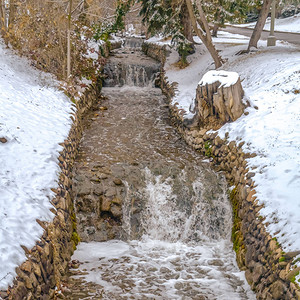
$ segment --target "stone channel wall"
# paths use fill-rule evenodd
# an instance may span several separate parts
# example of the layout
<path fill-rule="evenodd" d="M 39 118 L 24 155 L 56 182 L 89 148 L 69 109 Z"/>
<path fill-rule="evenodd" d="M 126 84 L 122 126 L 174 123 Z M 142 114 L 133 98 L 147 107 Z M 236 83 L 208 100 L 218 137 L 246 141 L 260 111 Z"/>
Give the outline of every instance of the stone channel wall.
<path fill-rule="evenodd" d="M 53 189 L 55 196 L 51 201 L 53 207 L 51 210 L 54 215 L 53 221 L 48 223 L 37 220 L 38 224 L 44 229 L 43 235 L 32 249 L 23 248 L 28 259 L 20 266 L 16 270 L 17 276 L 14 280 L 14 284 L 6 291 L 0 292 L 0 299 L 10 299 L 15 300 L 28 299 L 54 299 L 60 288 L 60 281 L 66 270 L 72 254 L 79 239 L 76 230 L 76 221 L 73 206 L 73 201 L 70 195 L 72 184 L 72 170 L 78 147 L 82 134 L 82 118 L 86 111 L 94 105 L 98 98 L 99 92 L 96 86 L 86 90 L 80 101 L 76 104 L 76 109 L 71 117 L 73 123 L 67 139 L 60 145 L 64 148 L 60 153 L 59 159 L 60 173 L 59 180 L 57 189 Z"/>
<path fill-rule="evenodd" d="M 264 220 L 259 212 L 262 207 L 258 204 L 255 188 L 255 183 L 252 179 L 254 173 L 248 171 L 246 158 L 255 157 L 255 153 L 244 153 L 242 149 L 243 142 L 237 144 L 233 141 L 229 142 L 226 135 L 225 139 L 221 139 L 216 133 L 209 133 L 209 128 L 191 128 L 190 124 L 186 124 L 180 112 L 174 107 L 170 105 L 171 117 L 175 126 L 188 144 L 203 155 L 209 158 L 215 170 L 224 172 L 229 185 L 231 186 L 230 198 L 233 210 L 233 221 L 232 236 L 233 246 L 236 253 L 237 262 L 240 268 L 245 271 L 247 280 L 251 287 L 255 292 L 258 299 L 271 299 L 275 300 L 292 299 L 300 299 L 300 292 L 299 287 L 294 283 L 295 275 L 299 272 L 299 268 L 293 269 L 291 272 L 290 268 L 295 256 L 300 252 L 288 253 L 284 253 L 278 242 L 267 232 L 266 227 L 263 223 Z M 161 88 L 168 98 L 169 104 L 174 94 L 173 86 L 168 83 L 163 68 L 167 53 L 166 47 L 147 43 L 143 47 L 144 53 L 162 62 L 161 83 Z"/>

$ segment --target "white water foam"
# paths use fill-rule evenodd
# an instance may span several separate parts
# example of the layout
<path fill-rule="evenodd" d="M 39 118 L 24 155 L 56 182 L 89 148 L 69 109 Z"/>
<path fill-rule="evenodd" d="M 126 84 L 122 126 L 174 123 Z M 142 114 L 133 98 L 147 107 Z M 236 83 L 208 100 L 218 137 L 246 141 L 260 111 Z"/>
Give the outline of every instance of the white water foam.
<path fill-rule="evenodd" d="M 238 269 L 230 240 L 227 232 L 231 220 L 228 199 L 224 199 L 224 195 L 220 194 L 218 199 L 211 199 L 205 196 L 205 189 L 198 177 L 192 184 L 195 195 L 190 201 L 195 201 L 191 209 L 186 211 L 178 205 L 178 198 L 174 191 L 174 184 L 173 179 L 160 176 L 154 176 L 149 169 L 145 169 L 145 176 L 147 184 L 144 192 L 147 198 L 147 203 L 142 215 L 142 225 L 145 233 L 139 241 L 135 240 L 126 242 L 116 240 L 100 243 L 81 243 L 72 258 L 81 261 L 79 269 L 84 273 L 78 276 L 89 282 L 93 282 L 98 285 L 97 295 L 101 295 L 102 299 L 233 299 L 256 299 L 247 283 L 243 272 Z M 218 214 L 227 214 L 229 221 L 224 223 L 218 238 L 212 238 L 209 229 L 206 233 L 200 232 L 210 224 L 199 220 L 199 214 L 201 219 L 211 218 L 205 205 L 218 206 L 219 210 L 211 210 Z M 130 218 L 125 218 L 126 228 L 130 227 Z M 180 177 L 185 177 L 184 170 Z M 123 212 L 130 211 L 126 208 Z M 196 235 L 194 231 L 200 231 Z"/>

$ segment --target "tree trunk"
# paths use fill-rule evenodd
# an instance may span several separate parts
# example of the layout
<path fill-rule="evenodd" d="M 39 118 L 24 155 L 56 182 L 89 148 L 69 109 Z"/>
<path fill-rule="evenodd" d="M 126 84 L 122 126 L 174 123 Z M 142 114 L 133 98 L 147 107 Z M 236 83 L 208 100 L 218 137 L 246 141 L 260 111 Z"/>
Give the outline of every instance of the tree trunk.
<path fill-rule="evenodd" d="M 211 83 L 201 81 L 197 86 L 196 97 L 198 109 L 198 118 L 199 124 L 202 128 L 208 125 L 213 125 L 214 129 L 217 129 L 227 122 L 235 121 L 243 114 L 245 107 L 242 100 L 244 93 L 239 76 L 235 83 L 221 85 L 221 79 L 224 83 L 226 76 L 230 82 L 231 72 L 221 71 L 209 71 L 214 79 Z"/>
<path fill-rule="evenodd" d="M 211 36 L 207 20 L 206 19 L 203 11 L 201 5 L 200 1 L 196 1 L 197 7 L 200 15 L 200 19 L 197 24 L 197 20 L 193 10 L 193 6 L 191 0 L 186 0 L 186 3 L 190 18 L 192 26 L 193 26 L 194 30 L 206 47 L 213 59 L 215 64 L 216 69 L 217 68 L 221 67 L 222 63 L 222 60 L 214 46 L 212 42 Z M 204 30 L 204 32 L 199 28 L 198 23 L 201 22 L 203 26 Z"/>
<path fill-rule="evenodd" d="M 5 7 L 4 0 L 0 0 L 0 28 L 2 37 L 4 37 L 6 29 L 6 23 L 5 25 L 6 21 L 5 23 L 6 17 L 6 11 Z"/>
<path fill-rule="evenodd" d="M 212 31 L 212 35 L 213 37 L 217 37 L 218 29 L 219 29 L 219 25 L 216 23 L 215 23 Z"/>
<path fill-rule="evenodd" d="M 69 5 L 68 20 L 67 37 L 67 78 L 68 80 L 71 74 L 71 26 L 72 8 L 72 0 L 69 0 Z"/>
<path fill-rule="evenodd" d="M 218 30 L 220 26 L 221 22 L 221 19 L 219 11 L 218 10 L 217 14 L 214 24 L 213 30 L 212 31 L 212 35 L 213 37 L 217 37 Z"/>
<path fill-rule="evenodd" d="M 249 52 L 251 47 L 253 47 L 257 48 L 257 44 L 261 36 L 261 33 L 265 24 L 267 17 L 269 13 L 272 2 L 272 0 L 268 0 L 264 0 L 263 3 L 262 9 L 261 10 L 257 21 L 251 37 L 249 43 L 248 47 L 247 52 Z"/>
<path fill-rule="evenodd" d="M 9 25 L 13 23 L 14 17 L 15 19 L 16 5 L 17 5 L 15 0 L 10 0 L 9 3 L 9 9 L 8 24 L 8 28 L 9 26 Z"/>
<path fill-rule="evenodd" d="M 189 17 L 189 13 L 186 5 L 185 2 L 182 6 L 181 11 L 181 19 L 184 29 L 184 35 L 189 42 L 194 43 L 193 36 L 193 28 Z"/>

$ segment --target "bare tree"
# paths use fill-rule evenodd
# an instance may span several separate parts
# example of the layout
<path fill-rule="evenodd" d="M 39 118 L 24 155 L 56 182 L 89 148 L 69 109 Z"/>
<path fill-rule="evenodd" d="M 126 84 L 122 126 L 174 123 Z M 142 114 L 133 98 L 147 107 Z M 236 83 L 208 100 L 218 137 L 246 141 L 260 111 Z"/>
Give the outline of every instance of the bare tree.
<path fill-rule="evenodd" d="M 200 39 L 208 50 L 214 61 L 216 69 L 217 68 L 219 68 L 222 64 L 223 62 L 216 49 L 212 41 L 212 39 L 208 23 L 203 11 L 201 4 L 201 0 L 195 0 L 195 2 L 199 15 L 199 19 L 196 15 L 193 8 L 193 4 L 191 0 L 185 0 L 189 14 L 192 25 L 195 32 Z"/>
<path fill-rule="evenodd" d="M 72 11 L 72 7 L 73 1 L 71 0 L 69 0 L 68 15 L 67 35 L 67 79 L 69 79 L 71 75 L 71 25 Z"/>
<path fill-rule="evenodd" d="M 272 0 L 268 0 L 264 0 L 263 3 L 259 16 L 252 34 L 249 42 L 247 50 L 243 52 L 249 52 L 251 48 L 252 47 L 253 47 L 257 48 L 257 44 L 261 36 L 261 33 L 263 29 L 267 18 L 269 13 L 272 2 Z"/>

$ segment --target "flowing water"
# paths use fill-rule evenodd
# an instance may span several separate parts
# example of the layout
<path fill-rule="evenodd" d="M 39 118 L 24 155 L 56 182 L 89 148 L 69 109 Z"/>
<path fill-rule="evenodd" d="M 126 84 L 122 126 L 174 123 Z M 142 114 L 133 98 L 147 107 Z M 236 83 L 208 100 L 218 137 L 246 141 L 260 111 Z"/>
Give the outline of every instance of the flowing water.
<path fill-rule="evenodd" d="M 226 183 L 223 177 L 211 170 L 208 162 L 206 162 L 183 142 L 169 122 L 168 111 L 165 99 L 160 90 L 152 87 L 152 83 L 157 63 L 137 52 L 123 50 L 118 51 L 109 63 L 107 70 L 111 70 L 122 61 L 131 64 L 122 67 L 122 75 L 115 76 L 114 85 L 121 86 L 126 83 L 125 87 L 103 88 L 104 99 L 99 106 L 90 116 L 89 126 L 84 133 L 80 149 L 81 153 L 76 164 L 77 195 L 76 206 L 79 230 L 84 242 L 80 243 L 73 257 L 73 266 L 78 268 L 71 269 L 71 275 L 66 284 L 66 297 L 72 299 L 256 299 L 235 263 L 235 257 L 230 240 L 231 228 L 231 208 L 226 193 Z M 108 211 L 102 204 L 109 195 L 120 198 L 122 203 L 122 215 L 120 223 L 114 210 Z M 132 80 L 132 70 L 139 68 L 146 62 L 147 66 L 152 65 L 152 73 L 144 70 L 139 80 Z M 101 188 L 101 192 L 82 196 L 83 184 L 88 186 L 94 191 Z M 148 86 L 141 89 L 131 85 L 138 83 L 139 86 Z M 97 203 L 98 194 L 102 194 L 99 206 Z M 112 81 L 110 77 L 107 81 L 109 87 Z M 89 184 L 85 177 L 92 178 Z M 98 208 L 87 209 L 94 205 Z"/>

